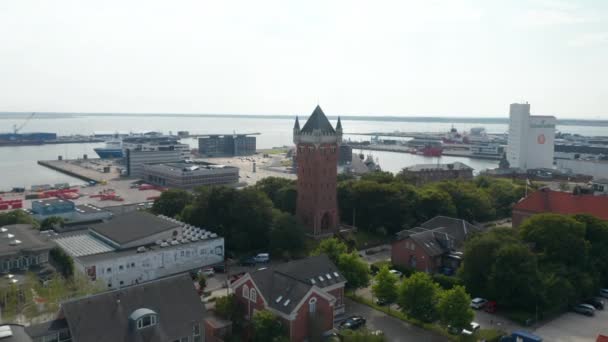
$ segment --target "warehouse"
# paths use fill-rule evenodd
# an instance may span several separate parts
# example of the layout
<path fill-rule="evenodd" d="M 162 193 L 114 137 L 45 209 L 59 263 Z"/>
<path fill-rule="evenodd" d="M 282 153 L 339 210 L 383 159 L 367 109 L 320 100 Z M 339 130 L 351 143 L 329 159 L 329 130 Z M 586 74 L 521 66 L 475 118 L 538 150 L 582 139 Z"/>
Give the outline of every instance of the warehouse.
<path fill-rule="evenodd" d="M 209 163 L 203 162 L 181 162 L 177 163 L 153 164 L 144 164 L 143 174 L 143 178 L 146 182 L 160 186 L 172 188 L 191 189 L 199 186 L 220 185 L 229 185 L 238 183 L 239 179 L 239 169 L 235 167 Z"/>

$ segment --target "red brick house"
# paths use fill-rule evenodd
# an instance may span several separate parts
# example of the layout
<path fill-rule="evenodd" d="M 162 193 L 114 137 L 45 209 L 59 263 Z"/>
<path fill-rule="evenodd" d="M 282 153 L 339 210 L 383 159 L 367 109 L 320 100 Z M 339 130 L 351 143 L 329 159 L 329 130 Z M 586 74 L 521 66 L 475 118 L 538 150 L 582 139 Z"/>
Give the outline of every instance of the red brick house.
<path fill-rule="evenodd" d="M 298 342 L 306 340 L 311 336 L 320 336 L 325 332 L 333 329 L 334 316 L 344 312 L 344 287 L 346 280 L 326 255 L 320 255 L 275 266 L 261 269 L 244 275 L 231 285 L 236 297 L 244 307 L 246 312 L 246 319 L 250 319 L 256 311 L 267 309 L 279 317 L 288 331 L 290 340 Z"/>
<path fill-rule="evenodd" d="M 589 214 L 594 216 L 603 220 L 608 220 L 608 196 L 596 196 L 589 194 L 575 194 L 568 192 L 554 191 L 547 188 L 543 188 L 531 194 L 516 204 L 512 211 L 512 223 L 514 228 L 518 227 L 527 218 L 535 214 L 544 213 L 551 213 L 568 215 L 581 214 Z"/>
<path fill-rule="evenodd" d="M 397 233 L 397 239 L 392 243 L 391 258 L 391 262 L 395 265 L 411 268 L 421 271 L 432 273 L 439 272 L 443 269 L 454 271 L 459 267 L 462 255 L 459 251 L 462 247 L 463 243 L 468 239 L 470 235 L 479 232 L 479 228 L 464 220 L 442 216 L 437 216 L 432 219 L 423 223 L 418 227 Z"/>

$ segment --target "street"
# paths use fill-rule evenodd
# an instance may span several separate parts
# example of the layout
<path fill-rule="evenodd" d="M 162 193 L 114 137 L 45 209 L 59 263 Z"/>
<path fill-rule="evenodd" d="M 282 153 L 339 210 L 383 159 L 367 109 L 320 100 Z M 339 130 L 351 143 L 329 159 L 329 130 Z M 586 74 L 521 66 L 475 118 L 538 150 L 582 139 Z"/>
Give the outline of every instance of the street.
<path fill-rule="evenodd" d="M 447 341 L 447 338 L 434 333 L 412 325 L 362 304 L 357 303 L 349 299 L 345 299 L 346 309 L 346 317 L 353 315 L 359 315 L 367 319 L 366 326 L 369 330 L 380 330 L 384 332 L 387 341 L 393 342 L 410 341 L 438 341 Z"/>
<path fill-rule="evenodd" d="M 595 341 L 599 333 L 600 334 L 608 335 L 608 310 L 596 310 L 594 317 L 589 317 L 572 312 L 568 312 L 549 322 L 537 328 L 533 333 L 542 337 L 545 341 L 562 342 L 572 342 Z"/>

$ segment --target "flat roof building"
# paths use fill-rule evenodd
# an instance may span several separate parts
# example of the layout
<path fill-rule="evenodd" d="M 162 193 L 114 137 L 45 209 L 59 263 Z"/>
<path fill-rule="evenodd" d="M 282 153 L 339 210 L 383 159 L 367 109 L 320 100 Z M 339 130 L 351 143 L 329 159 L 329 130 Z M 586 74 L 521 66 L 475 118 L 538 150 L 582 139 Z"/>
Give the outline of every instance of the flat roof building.
<path fill-rule="evenodd" d="M 61 234 L 52 239 L 55 243 L 74 259 L 75 269 L 85 274 L 92 280 L 100 280 L 111 289 L 132 285 L 191 270 L 220 263 L 224 261 L 224 239 L 216 234 L 204 229 L 192 226 L 171 218 L 155 215 L 142 211 L 135 211 L 115 216 L 112 220 L 99 224 L 90 226 L 88 230 L 73 233 Z"/>
<path fill-rule="evenodd" d="M 114 215 L 110 212 L 105 210 L 91 204 L 77 205 L 73 202 L 69 200 L 53 198 L 51 199 L 37 200 L 32 202 L 32 206 L 31 213 L 32 217 L 38 221 L 42 221 L 50 217 L 60 217 L 65 220 L 65 224 L 70 225 L 94 222 L 97 222 L 109 219 Z"/>
<path fill-rule="evenodd" d="M 256 154 L 256 137 L 251 134 L 235 134 L 231 135 L 211 134 L 198 139 L 199 154 L 203 156 L 215 157 L 222 156 L 243 156 Z"/>
<path fill-rule="evenodd" d="M 238 183 L 239 179 L 239 170 L 237 167 L 215 164 L 204 162 L 181 162 L 177 163 L 149 164 L 143 166 L 143 178 L 146 182 L 160 186 L 172 188 L 191 189 L 199 186 L 216 185 L 229 185 Z"/>
<path fill-rule="evenodd" d="M 53 245 L 46 236 L 42 234 L 30 224 L 16 224 L 0 227 L 0 273 L 6 273 L 18 270 L 28 270 L 33 267 L 41 267 L 47 264 L 49 257 L 49 252 Z"/>

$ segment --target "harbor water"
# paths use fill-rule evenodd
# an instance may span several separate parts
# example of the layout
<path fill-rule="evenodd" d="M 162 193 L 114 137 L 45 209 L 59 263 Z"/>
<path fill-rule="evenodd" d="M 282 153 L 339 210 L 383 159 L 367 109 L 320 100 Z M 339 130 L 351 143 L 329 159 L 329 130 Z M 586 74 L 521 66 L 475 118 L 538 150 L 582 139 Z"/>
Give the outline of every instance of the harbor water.
<path fill-rule="evenodd" d="M 22 132 L 54 132 L 61 136 L 75 134 L 90 135 L 96 132 L 133 132 L 156 131 L 175 134 L 179 131 L 188 131 L 192 134 L 202 134 L 217 133 L 223 134 L 238 133 L 262 133 L 257 138 L 257 149 L 288 145 L 292 145 L 292 135 L 293 119 L 262 118 L 192 117 L 140 116 L 81 116 L 50 118 L 39 118 L 31 120 Z M 85 153 L 91 158 L 97 158 L 93 148 L 105 146 L 102 142 L 101 143 L 0 147 L 0 189 L 7 190 L 16 187 L 28 187 L 35 184 L 48 184 L 61 183 L 80 184 L 82 181 L 48 169 L 37 164 L 37 160 L 52 160 L 61 156 L 65 159 L 81 158 Z M 342 120 L 346 138 L 358 141 L 369 140 L 371 136 L 351 135 L 347 133 L 392 132 L 396 131 L 409 132 L 447 132 L 452 126 L 460 131 L 467 131 L 473 127 L 483 126 L 488 133 L 505 133 L 508 125 L 502 124 L 449 123 L 443 122 L 401 122 Z M 498 161 L 465 158 L 461 157 L 427 157 L 403 153 L 372 151 L 360 151 L 355 149 L 354 152 L 371 153 L 385 171 L 397 172 L 403 168 L 415 164 L 431 164 L 461 161 L 478 171 L 496 166 Z M 608 135 L 608 127 L 572 126 L 557 127 L 562 132 L 590 135 Z M 13 124 L 18 123 L 20 119 L 0 117 L 0 131 L 9 131 Z M 183 139 L 183 143 L 188 143 L 193 148 L 197 147 L 196 139 Z"/>

